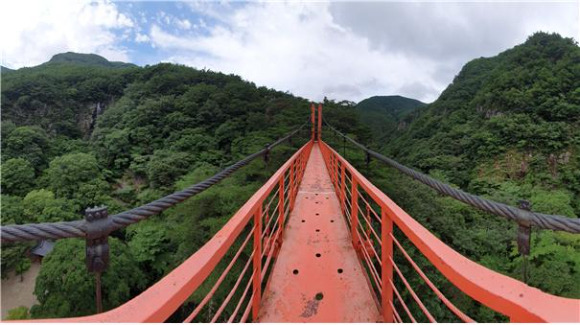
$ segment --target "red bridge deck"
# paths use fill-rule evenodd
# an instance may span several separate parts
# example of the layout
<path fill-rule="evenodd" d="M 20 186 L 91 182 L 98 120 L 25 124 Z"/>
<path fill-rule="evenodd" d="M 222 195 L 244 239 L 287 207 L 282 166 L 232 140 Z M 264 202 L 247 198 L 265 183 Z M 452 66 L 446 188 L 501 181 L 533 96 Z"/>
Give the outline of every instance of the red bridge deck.
<path fill-rule="evenodd" d="M 261 305 L 259 320 L 264 322 L 374 322 L 383 320 L 378 309 L 353 246 L 347 225 L 341 213 L 338 199 L 335 193 L 318 144 L 316 142 L 313 147 L 297 197 L 294 209 L 290 216 L 285 230 L 281 248 Z"/>
<path fill-rule="evenodd" d="M 295 153 L 230 219 L 206 244 L 162 279 L 139 295 L 117 308 L 91 316 L 38 320 L 56 322 L 162 322 L 168 320 L 195 292 L 205 293 L 205 297 L 198 302 L 185 321 L 206 321 L 212 315 L 212 321 L 313 322 L 384 322 L 438 321 L 422 302 L 435 296 L 458 320 L 468 322 L 474 321 L 445 296 L 421 269 L 399 240 L 406 238 L 407 243 L 415 247 L 449 282 L 466 295 L 515 322 L 580 322 L 580 300 L 550 295 L 517 280 L 488 269 L 468 259 L 445 244 L 409 215 L 320 138 L 322 106 L 318 107 L 318 134 L 315 128 L 315 105 L 311 109 L 312 139 Z M 406 279 L 406 273 L 393 258 L 397 252 L 425 283 L 419 296 Z M 216 293 L 236 263 L 245 266 L 231 287 L 222 302 L 214 301 Z M 220 262 L 230 263 L 225 269 L 215 270 Z M 234 245 L 239 246 L 233 258 L 228 252 Z M 428 287 L 432 290 L 430 297 L 421 292 Z M 214 281 L 206 282 L 212 274 L 219 275 Z M 407 290 L 411 296 L 402 297 L 401 290 Z M 249 245 L 253 245 L 250 256 L 241 253 L 249 251 Z M 210 291 L 203 283 L 213 284 Z M 340 209 L 346 213 L 346 222 Z M 237 302 L 231 299 L 237 293 Z"/>

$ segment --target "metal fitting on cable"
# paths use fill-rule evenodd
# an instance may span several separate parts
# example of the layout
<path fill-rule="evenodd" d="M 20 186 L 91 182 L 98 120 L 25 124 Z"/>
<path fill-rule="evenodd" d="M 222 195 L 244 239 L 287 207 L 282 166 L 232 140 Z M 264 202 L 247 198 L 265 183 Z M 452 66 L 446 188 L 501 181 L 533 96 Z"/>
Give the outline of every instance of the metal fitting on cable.
<path fill-rule="evenodd" d="M 264 162 L 266 163 L 270 162 L 269 161 L 270 145 L 268 145 L 270 144 L 266 145 L 264 154 L 263 155 Z"/>
<path fill-rule="evenodd" d="M 108 216 L 108 211 L 106 206 L 89 208 L 85 210 L 86 231 L 86 264 L 89 272 L 103 272 L 107 267 L 109 263 L 109 253 L 108 236 L 111 230 L 111 222 Z"/>
<path fill-rule="evenodd" d="M 517 239 L 518 249 L 519 253 L 525 256 L 528 256 L 530 252 L 530 244 L 531 230 L 531 226 L 529 222 L 525 223 L 521 221 L 518 222 Z M 531 211 L 531 203 L 526 200 L 520 200 L 518 203 L 518 207 L 523 210 L 527 211 Z M 523 218 L 519 220 L 528 220 Z"/>

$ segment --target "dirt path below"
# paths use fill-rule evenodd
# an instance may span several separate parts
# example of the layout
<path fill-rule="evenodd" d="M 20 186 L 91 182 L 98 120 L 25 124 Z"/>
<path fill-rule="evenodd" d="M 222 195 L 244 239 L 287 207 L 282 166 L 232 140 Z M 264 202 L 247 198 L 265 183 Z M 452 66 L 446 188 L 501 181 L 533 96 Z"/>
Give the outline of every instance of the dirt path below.
<path fill-rule="evenodd" d="M 33 262 L 29 270 L 26 271 L 23 275 L 23 282 L 20 281 L 20 277 L 12 273 L 8 279 L 1 279 L 1 320 L 8 316 L 8 310 L 21 306 L 25 306 L 29 308 L 33 305 L 37 303 L 36 297 L 33 293 L 35 285 L 36 277 L 38 276 L 41 266 L 39 262 Z"/>

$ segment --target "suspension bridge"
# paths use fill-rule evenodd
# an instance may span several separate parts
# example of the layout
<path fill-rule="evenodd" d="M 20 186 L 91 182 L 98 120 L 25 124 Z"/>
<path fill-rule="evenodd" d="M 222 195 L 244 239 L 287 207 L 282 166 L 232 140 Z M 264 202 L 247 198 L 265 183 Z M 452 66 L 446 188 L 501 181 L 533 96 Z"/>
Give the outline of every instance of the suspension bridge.
<path fill-rule="evenodd" d="M 473 318 L 454 304 L 434 278 L 442 277 L 465 296 L 506 317 L 510 322 L 580 322 L 580 300 L 554 296 L 473 262 L 444 243 L 409 215 L 358 171 L 322 139 L 322 106 L 311 106 L 310 138 L 231 218 L 205 245 L 158 282 L 131 300 L 114 309 L 89 316 L 40 320 L 51 322 L 162 322 L 171 318 L 194 294 L 202 292 L 203 296 L 182 320 L 190 322 L 437 322 L 436 315 L 429 307 L 434 301 L 458 322 L 474 322 Z M 108 236 L 113 231 L 156 214 L 205 190 L 297 133 L 304 125 L 282 139 L 249 156 L 205 181 L 145 205 L 111 217 L 105 208 L 88 209 L 83 221 L 5 226 L 1 228 L 3 242 L 79 237 L 87 239 L 87 266 L 99 282 L 109 260 Z M 449 187 L 366 148 L 351 139 L 347 139 L 371 156 L 388 164 L 443 193 L 478 208 L 512 220 L 519 224 L 518 243 L 522 247 L 529 246 L 529 227 L 580 233 L 580 221 L 558 216 L 545 215 L 487 200 Z M 412 275 L 421 280 L 421 289 L 410 279 Z M 97 302 L 102 293 L 97 284 Z M 345 135 L 328 125 L 333 130 L 346 139 Z"/>

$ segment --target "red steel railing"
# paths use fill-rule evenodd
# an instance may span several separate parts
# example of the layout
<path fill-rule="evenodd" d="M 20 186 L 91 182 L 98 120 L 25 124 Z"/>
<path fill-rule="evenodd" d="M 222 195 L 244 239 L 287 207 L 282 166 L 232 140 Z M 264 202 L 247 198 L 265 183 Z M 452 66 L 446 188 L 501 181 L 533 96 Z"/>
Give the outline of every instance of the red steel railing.
<path fill-rule="evenodd" d="M 176 311 L 193 298 L 195 308 L 184 317 L 184 321 L 226 322 L 257 320 L 262 293 L 282 242 L 282 234 L 294 203 L 315 139 L 317 139 L 344 216 L 351 231 L 352 241 L 367 275 L 368 282 L 380 307 L 385 322 L 437 321 L 425 302 L 436 298 L 460 321 L 473 322 L 472 318 L 453 304 L 426 274 L 432 275 L 433 267 L 458 289 L 473 299 L 516 322 L 580 322 L 580 300 L 554 296 L 486 268 L 466 258 L 442 242 L 405 212 L 370 182 L 333 149 L 321 140 L 321 107 L 318 108 L 318 129 L 315 133 L 315 109 L 312 105 L 312 139 L 295 153 L 231 218 L 205 245 L 174 270 L 150 288 L 121 306 L 106 312 L 92 316 L 58 319 L 34 320 L 58 322 L 161 322 L 178 317 Z M 420 252 L 432 266 L 427 273 L 408 251 L 410 245 L 414 253 Z M 424 283 L 419 291 L 413 287 L 406 270 L 413 270 Z M 411 268 L 404 269 L 396 260 L 406 261 Z M 429 297 L 424 294 L 427 287 L 433 293 Z"/>
<path fill-rule="evenodd" d="M 193 311 L 185 318 L 185 322 L 197 321 L 208 322 L 245 322 L 257 318 L 261 299 L 261 292 L 266 283 L 267 277 L 280 246 L 285 223 L 292 209 L 312 147 L 314 142 L 310 141 L 301 148 L 257 191 L 207 243 L 183 263 L 154 285 L 128 302 L 112 310 L 99 314 L 83 317 L 37 320 L 47 322 L 163 322 L 173 315 L 191 296 L 197 293 L 206 294 Z M 216 301 L 216 293 L 220 290 L 225 298 Z M 217 278 L 210 287 L 207 282 L 211 276 Z M 211 302 L 211 311 L 203 313 Z M 226 283 L 231 284 L 231 288 L 222 288 Z M 230 272 L 234 268 L 240 272 Z M 252 246 L 247 245 L 252 241 Z"/>
<path fill-rule="evenodd" d="M 369 284 L 375 293 L 382 310 L 384 322 L 415 322 L 420 317 L 422 321 L 436 322 L 435 318 L 425 305 L 425 297 L 421 297 L 411 285 L 404 273 L 393 257 L 395 252 L 399 252 L 425 284 L 421 286 L 422 292 L 428 287 L 436 298 L 460 321 L 473 322 L 471 318 L 453 304 L 435 285 L 406 250 L 402 242 L 409 243 L 417 250 L 450 282 L 465 294 L 495 311 L 508 317 L 513 322 L 580 322 L 580 300 L 564 298 L 551 295 L 511 278 L 486 268 L 459 254 L 436 237 L 411 217 L 360 173 L 333 149 L 324 142 L 320 141 L 321 150 L 344 215 L 350 228 L 353 244 L 366 271 Z M 403 296 L 404 292 L 396 286 L 395 282 L 405 289 L 407 300 Z M 396 238 L 394 233 L 402 233 L 405 238 Z"/>

